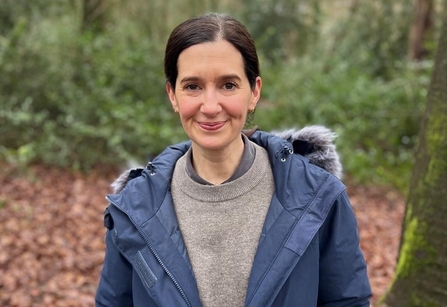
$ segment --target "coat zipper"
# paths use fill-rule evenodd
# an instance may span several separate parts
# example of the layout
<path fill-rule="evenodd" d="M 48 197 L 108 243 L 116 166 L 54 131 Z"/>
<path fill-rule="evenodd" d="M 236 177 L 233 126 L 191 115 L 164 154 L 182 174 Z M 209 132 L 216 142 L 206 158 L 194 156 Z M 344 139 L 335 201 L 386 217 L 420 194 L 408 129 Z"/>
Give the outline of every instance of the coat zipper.
<path fill-rule="evenodd" d="M 138 231 L 145 241 L 147 245 L 156 259 L 160 265 L 177 288 L 188 307 L 192 307 L 183 290 L 172 274 L 163 262 L 149 241 L 144 232 L 140 230 L 140 228 L 136 226 L 136 224 L 131 217 L 116 204 L 107 196 L 106 199 L 117 208 L 126 215 L 133 224 L 134 224 Z"/>

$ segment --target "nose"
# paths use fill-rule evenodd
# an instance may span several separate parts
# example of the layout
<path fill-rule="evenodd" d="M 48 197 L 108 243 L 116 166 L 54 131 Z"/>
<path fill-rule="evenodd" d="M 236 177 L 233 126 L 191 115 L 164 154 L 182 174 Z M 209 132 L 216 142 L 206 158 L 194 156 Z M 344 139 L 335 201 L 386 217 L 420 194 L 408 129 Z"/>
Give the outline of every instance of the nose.
<path fill-rule="evenodd" d="M 218 92 L 214 89 L 207 89 L 205 92 L 203 97 L 203 101 L 200 109 L 202 113 L 209 117 L 213 117 L 217 115 L 221 110 L 221 105 L 219 101 L 219 97 Z"/>

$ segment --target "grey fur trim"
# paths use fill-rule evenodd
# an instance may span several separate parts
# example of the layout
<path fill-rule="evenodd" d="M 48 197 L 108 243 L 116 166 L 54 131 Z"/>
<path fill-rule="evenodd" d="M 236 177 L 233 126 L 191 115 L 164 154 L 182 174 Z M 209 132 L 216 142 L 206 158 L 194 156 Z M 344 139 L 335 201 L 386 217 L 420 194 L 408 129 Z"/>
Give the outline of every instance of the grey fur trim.
<path fill-rule="evenodd" d="M 121 192 L 124 188 L 129 180 L 129 176 L 132 169 L 129 169 L 125 171 L 111 184 L 112 190 L 113 188 L 113 193 L 117 194 Z"/>
<path fill-rule="evenodd" d="M 337 135 L 336 133 L 323 126 L 314 125 L 316 126 L 308 126 L 299 130 L 293 129 L 279 132 L 277 131 L 271 132 L 274 134 L 282 138 L 292 142 L 295 140 L 303 140 L 314 146 L 314 150 L 305 156 L 311 163 L 321 167 L 334 175 L 340 179 L 342 178 L 342 165 L 339 157 L 336 151 L 336 147 L 333 142 Z"/>

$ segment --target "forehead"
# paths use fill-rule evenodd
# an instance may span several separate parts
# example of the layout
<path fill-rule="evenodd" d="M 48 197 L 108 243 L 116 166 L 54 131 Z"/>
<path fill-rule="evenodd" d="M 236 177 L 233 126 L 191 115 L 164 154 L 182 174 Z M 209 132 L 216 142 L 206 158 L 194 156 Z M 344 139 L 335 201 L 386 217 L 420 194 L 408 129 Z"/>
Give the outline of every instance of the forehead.
<path fill-rule="evenodd" d="M 220 40 L 213 42 L 209 42 L 197 44 L 187 48 L 180 53 L 177 63 L 179 75 L 185 73 L 192 73 L 190 72 L 206 69 L 210 70 L 211 68 L 224 70 L 228 69 L 244 71 L 243 59 L 241 53 L 229 42 L 225 40 Z"/>

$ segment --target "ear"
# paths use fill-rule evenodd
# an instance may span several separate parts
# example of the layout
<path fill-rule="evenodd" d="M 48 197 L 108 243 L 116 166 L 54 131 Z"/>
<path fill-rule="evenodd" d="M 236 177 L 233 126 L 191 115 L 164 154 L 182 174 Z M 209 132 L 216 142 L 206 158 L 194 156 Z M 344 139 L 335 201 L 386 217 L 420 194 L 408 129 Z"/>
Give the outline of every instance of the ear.
<path fill-rule="evenodd" d="M 169 82 L 166 82 L 166 90 L 169 98 L 171 102 L 171 104 L 173 108 L 176 112 L 178 111 L 178 107 L 175 96 L 175 92 L 172 86 Z"/>
<path fill-rule="evenodd" d="M 261 77 L 258 76 L 255 81 L 255 84 L 252 90 L 252 99 L 250 103 L 249 108 L 250 111 L 254 111 L 258 102 L 260 98 L 262 85 L 262 81 Z"/>

